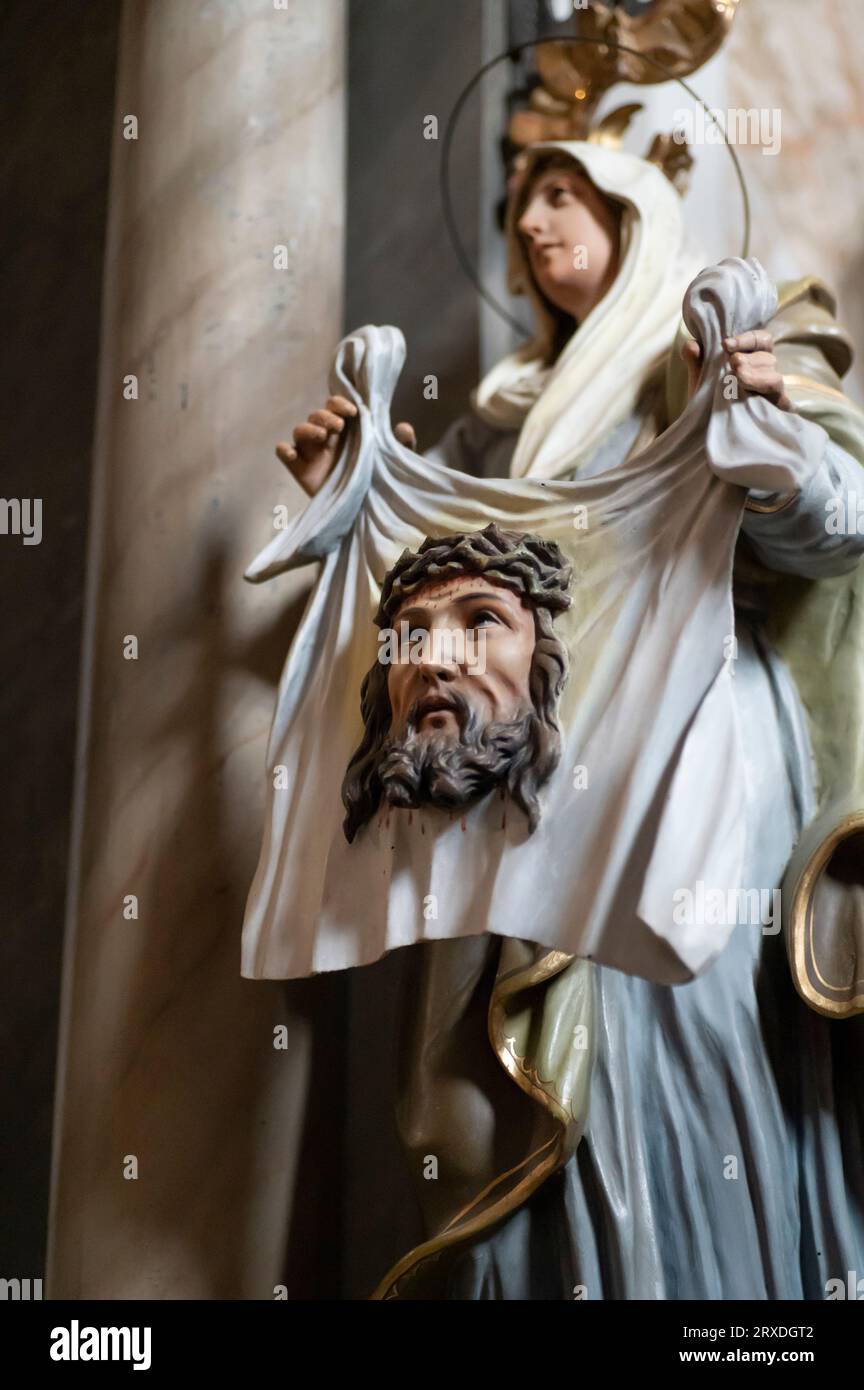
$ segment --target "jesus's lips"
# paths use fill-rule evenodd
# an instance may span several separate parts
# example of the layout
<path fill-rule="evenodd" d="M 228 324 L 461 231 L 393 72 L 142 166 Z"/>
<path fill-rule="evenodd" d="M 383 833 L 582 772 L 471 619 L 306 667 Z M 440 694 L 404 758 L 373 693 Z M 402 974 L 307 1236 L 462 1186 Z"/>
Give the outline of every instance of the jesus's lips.
<path fill-rule="evenodd" d="M 448 697 L 439 695 L 429 695 L 419 701 L 416 707 L 415 722 L 418 728 L 430 715 L 448 713 L 456 717 L 457 709 L 455 702 Z"/>
<path fill-rule="evenodd" d="M 459 726 L 467 716 L 467 707 L 461 698 L 440 692 L 430 692 L 416 701 L 408 715 L 408 723 L 417 731 L 427 728 L 443 728 L 446 724 L 446 716 L 450 715 Z"/>

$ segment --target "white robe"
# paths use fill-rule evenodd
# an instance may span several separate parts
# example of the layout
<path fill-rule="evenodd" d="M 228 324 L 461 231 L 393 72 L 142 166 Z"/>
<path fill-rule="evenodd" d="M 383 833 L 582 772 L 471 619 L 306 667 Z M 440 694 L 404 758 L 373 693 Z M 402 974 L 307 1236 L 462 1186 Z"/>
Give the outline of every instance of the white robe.
<path fill-rule="evenodd" d="M 666 984 L 689 979 L 706 969 L 728 940 L 734 921 L 679 920 L 682 895 L 743 888 L 744 768 L 731 684 L 734 626 L 731 592 L 732 560 L 746 488 L 789 494 L 801 489 L 820 465 L 828 442 L 823 429 L 755 397 L 729 400 L 722 337 L 764 324 L 776 310 L 776 293 L 757 261 L 730 260 L 699 274 L 685 297 L 685 320 L 705 351 L 702 381 L 686 411 L 648 450 L 600 476 L 568 482 L 540 477 L 488 481 L 454 473 L 399 446 L 389 426 L 390 400 L 405 355 L 401 334 L 393 328 L 366 328 L 345 338 L 337 353 L 331 386 L 359 405 L 359 429 L 327 484 L 289 528 L 275 537 L 246 573 L 256 581 L 317 559 L 322 569 L 285 666 L 268 753 L 269 794 L 264 842 L 243 925 L 242 973 L 249 978 L 288 978 L 368 963 L 401 944 L 488 932 L 531 940 Z M 416 547 L 424 537 L 480 528 L 492 521 L 558 541 L 574 563 L 573 608 L 555 623 L 570 652 L 571 672 L 562 700 L 563 758 L 543 792 L 541 824 L 530 837 L 521 813 L 492 794 L 458 818 L 432 808 L 413 813 L 389 809 L 347 845 L 342 830 L 341 781 L 361 733 L 358 689 L 377 652 L 373 617 L 383 576 L 405 546 Z"/>

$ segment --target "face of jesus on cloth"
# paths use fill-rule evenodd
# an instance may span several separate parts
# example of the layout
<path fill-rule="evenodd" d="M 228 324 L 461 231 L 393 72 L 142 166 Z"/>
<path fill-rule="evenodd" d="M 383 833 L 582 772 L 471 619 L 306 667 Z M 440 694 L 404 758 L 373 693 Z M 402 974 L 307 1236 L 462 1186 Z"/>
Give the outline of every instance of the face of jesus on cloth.
<path fill-rule="evenodd" d="M 398 644 L 398 657 L 386 664 L 377 661 L 364 681 L 361 697 L 365 734 L 349 765 L 341 792 L 347 813 L 343 828 L 350 842 L 383 802 L 402 809 L 430 805 L 451 811 L 470 804 L 497 786 L 504 786 L 534 829 L 539 818 L 538 787 L 547 779 L 561 754 L 556 705 L 567 671 L 567 652 L 552 630 L 553 615 L 569 606 L 570 567 L 556 545 L 519 533 L 504 532 L 493 525 L 482 531 L 426 541 L 417 553 L 406 551 L 385 579 L 377 622 L 380 629 L 400 628 L 412 638 L 410 645 Z"/>
<path fill-rule="evenodd" d="M 513 721 L 531 709 L 529 678 L 535 643 L 534 614 L 518 594 L 481 576 L 464 575 L 427 585 L 407 600 L 397 613 L 394 626 L 407 622 L 413 635 L 422 634 L 418 661 L 405 652 L 389 666 L 387 685 L 392 714 L 391 731 L 399 738 L 412 729 L 420 739 L 459 740 L 464 720 L 459 718 L 467 706 L 479 725 Z"/>

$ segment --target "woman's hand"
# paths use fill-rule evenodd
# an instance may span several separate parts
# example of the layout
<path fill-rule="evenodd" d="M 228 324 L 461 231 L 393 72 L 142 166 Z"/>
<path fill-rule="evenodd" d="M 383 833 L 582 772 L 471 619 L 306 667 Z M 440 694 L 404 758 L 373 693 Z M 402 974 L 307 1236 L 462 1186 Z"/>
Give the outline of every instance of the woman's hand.
<path fill-rule="evenodd" d="M 782 410 L 791 411 L 793 406 L 785 390 L 784 380 L 773 351 L 774 341 L 771 333 L 763 328 L 724 339 L 723 346 L 729 357 L 731 370 L 742 387 L 752 394 L 762 395 Z M 688 397 L 692 397 L 700 377 L 702 352 L 700 345 L 693 339 L 687 339 L 682 347 L 681 356 L 688 368 Z"/>
<path fill-rule="evenodd" d="M 329 396 L 325 408 L 312 412 L 305 423 L 297 426 L 293 432 L 294 445 L 279 443 L 276 448 L 277 457 L 286 465 L 300 485 L 309 496 L 313 496 L 320 490 L 336 463 L 342 445 L 346 424 L 357 415 L 357 406 L 343 396 Z"/>
<path fill-rule="evenodd" d="M 338 460 L 347 427 L 357 414 L 356 404 L 341 396 L 331 396 L 323 409 L 312 412 L 305 423 L 296 427 L 293 432 L 294 445 L 279 443 L 276 448 L 277 457 L 289 470 L 310 498 L 320 490 Z M 411 424 L 401 423 L 393 430 L 399 442 L 412 449 L 416 448 L 416 435 Z"/>

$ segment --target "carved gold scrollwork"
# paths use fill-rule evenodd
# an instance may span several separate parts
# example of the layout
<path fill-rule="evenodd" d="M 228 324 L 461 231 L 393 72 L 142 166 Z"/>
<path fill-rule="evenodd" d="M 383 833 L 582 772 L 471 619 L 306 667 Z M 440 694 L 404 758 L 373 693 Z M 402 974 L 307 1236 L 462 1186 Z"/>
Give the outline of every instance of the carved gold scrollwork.
<path fill-rule="evenodd" d="M 719 49 L 727 37 L 741 0 L 657 0 L 635 17 L 595 0 L 580 17 L 580 42 L 539 44 L 534 51 L 540 85 L 532 92 L 529 109 L 513 114 L 509 136 L 518 147 L 544 140 L 582 140 L 596 137 L 591 123 L 603 94 L 619 82 L 648 85 L 688 76 L 703 66 Z M 660 134 L 647 157 L 662 167 L 676 186 L 682 188 L 692 161 L 684 145 Z M 619 144 L 638 105 L 619 108 L 602 122 L 600 144 Z"/>

